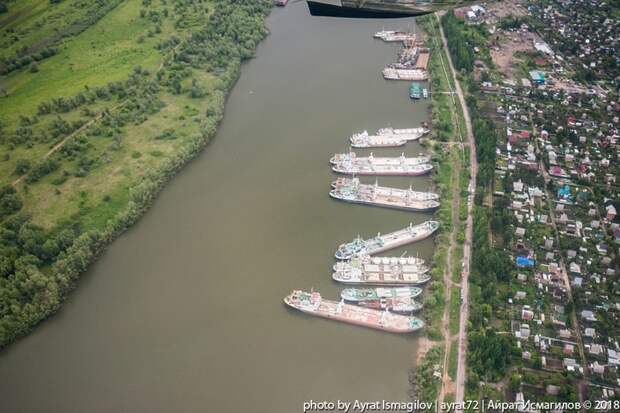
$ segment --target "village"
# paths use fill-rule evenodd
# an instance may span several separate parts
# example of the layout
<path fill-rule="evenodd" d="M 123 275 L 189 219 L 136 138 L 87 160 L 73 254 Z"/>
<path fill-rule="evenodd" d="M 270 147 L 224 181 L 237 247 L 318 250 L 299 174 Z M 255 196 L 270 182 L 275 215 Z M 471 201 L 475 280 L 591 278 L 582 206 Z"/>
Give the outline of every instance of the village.
<path fill-rule="evenodd" d="M 468 376 L 468 393 L 472 398 L 495 397 L 510 401 L 536 400 L 553 401 L 617 400 L 620 395 L 620 285 L 618 278 L 620 247 L 620 154 L 619 150 L 620 106 L 618 98 L 620 24 L 609 6 L 600 1 L 552 1 L 511 1 L 478 5 L 455 10 L 454 15 L 474 52 L 469 92 L 477 96 L 482 116 L 493 121 L 497 131 L 492 163 L 493 171 L 488 184 L 476 193 L 476 202 L 485 212 L 490 248 L 499 257 L 486 268 L 497 268 L 497 273 L 480 275 L 487 281 L 497 281 L 495 286 L 480 285 L 482 308 L 483 325 L 498 335 L 510 336 L 510 361 L 498 371 L 502 377 Z"/>

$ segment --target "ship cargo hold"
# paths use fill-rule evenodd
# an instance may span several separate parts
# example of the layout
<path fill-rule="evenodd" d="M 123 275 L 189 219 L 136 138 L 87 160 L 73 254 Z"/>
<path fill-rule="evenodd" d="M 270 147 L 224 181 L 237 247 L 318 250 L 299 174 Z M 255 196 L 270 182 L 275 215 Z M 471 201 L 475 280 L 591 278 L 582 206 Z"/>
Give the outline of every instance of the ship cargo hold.
<path fill-rule="evenodd" d="M 421 302 L 408 297 L 397 297 L 393 298 L 384 298 L 373 300 L 365 300 L 357 303 L 358 306 L 380 310 L 389 310 L 397 313 L 410 314 L 410 313 L 420 311 L 423 306 Z"/>
<path fill-rule="evenodd" d="M 382 72 L 384 78 L 388 80 L 398 80 L 417 81 L 421 81 L 428 80 L 429 76 L 426 70 L 406 68 L 385 67 Z"/>
<path fill-rule="evenodd" d="M 374 185 L 364 184 L 360 183 L 359 178 L 350 178 L 340 177 L 332 183 L 332 189 L 329 194 L 333 198 L 346 202 L 413 211 L 421 211 L 423 212 L 436 210 L 440 205 L 437 194 L 429 192 L 425 192 L 413 191 L 412 186 L 405 190 L 402 189 L 379 186 L 377 181 Z"/>
<path fill-rule="evenodd" d="M 407 286 L 424 284 L 430 280 L 429 267 L 425 265 L 423 259 L 412 257 L 381 257 L 357 256 L 345 261 L 337 262 L 333 267 L 333 273 L 332 278 L 336 281 L 346 284 L 356 285 L 359 284 L 383 286 Z"/>
<path fill-rule="evenodd" d="M 375 288 L 346 288 L 341 291 L 341 298 L 342 298 L 348 301 L 356 302 L 368 300 L 376 300 L 384 298 L 416 298 L 422 294 L 422 289 L 418 287 L 393 287 L 391 288 L 381 287 Z"/>
<path fill-rule="evenodd" d="M 378 310 L 345 303 L 344 300 L 336 301 L 323 299 L 318 292 L 307 292 L 299 290 L 293 290 L 284 300 L 285 304 L 307 314 L 339 321 L 346 323 L 394 333 L 409 333 L 417 331 L 424 327 L 424 322 L 420 319 L 416 317 L 391 313 L 389 310 L 383 311 Z"/>
<path fill-rule="evenodd" d="M 375 157 L 372 153 L 367 157 L 359 157 L 353 152 L 347 153 L 334 155 L 330 160 L 332 164 L 332 170 L 339 173 L 353 175 L 381 175 L 404 176 L 415 176 L 427 174 L 433 169 L 428 156 L 423 156 L 407 158 L 402 153 L 400 157 Z"/>
<path fill-rule="evenodd" d="M 439 227 L 438 221 L 427 221 L 417 225 L 410 224 L 408 227 L 384 235 L 378 234 L 375 237 L 365 240 L 359 237 L 348 243 L 341 244 L 335 253 L 335 257 L 340 260 L 349 259 L 358 255 L 371 255 L 376 254 L 425 239 L 432 235 Z"/>

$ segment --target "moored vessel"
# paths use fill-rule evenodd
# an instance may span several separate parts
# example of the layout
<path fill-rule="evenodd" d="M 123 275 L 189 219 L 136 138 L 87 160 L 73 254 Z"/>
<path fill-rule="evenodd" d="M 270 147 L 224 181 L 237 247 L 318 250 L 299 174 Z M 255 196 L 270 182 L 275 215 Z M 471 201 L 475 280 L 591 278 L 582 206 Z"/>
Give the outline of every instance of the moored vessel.
<path fill-rule="evenodd" d="M 346 288 L 341 291 L 341 298 L 342 298 L 348 301 L 356 302 L 370 300 L 378 300 L 384 298 L 415 298 L 422 294 L 422 289 L 418 287 L 394 287 L 390 288 L 380 287 L 375 288 Z"/>
<path fill-rule="evenodd" d="M 358 237 L 352 241 L 347 243 L 341 244 L 335 254 L 335 257 L 340 260 L 349 259 L 357 255 L 370 255 L 380 253 L 395 248 L 425 239 L 433 234 L 439 227 L 438 221 L 427 221 L 417 225 L 410 224 L 408 227 L 384 235 L 378 234 L 375 237 L 365 240 Z"/>
<path fill-rule="evenodd" d="M 416 82 L 412 82 L 410 86 L 409 95 L 411 99 L 420 99 L 422 95 L 422 91 L 420 85 Z"/>
<path fill-rule="evenodd" d="M 350 153 L 336 154 L 329 160 L 332 165 L 332 170 L 339 173 L 358 175 L 382 175 L 405 176 L 415 176 L 427 174 L 433 169 L 428 156 L 406 157 L 402 153 L 400 157 L 374 157 L 373 152 L 367 157 L 359 157 L 353 152 Z"/>
<path fill-rule="evenodd" d="M 344 162 L 332 166 L 332 171 L 349 175 L 385 176 L 419 176 L 427 174 L 431 172 L 434 167 L 429 163 L 414 165 L 388 165 L 384 164 L 380 165 L 375 165 L 371 163 L 360 163 Z"/>
<path fill-rule="evenodd" d="M 317 292 L 307 292 L 299 290 L 294 290 L 283 300 L 287 305 L 308 314 L 352 324 L 389 332 L 398 333 L 409 333 L 419 330 L 424 327 L 424 322 L 418 318 L 412 316 L 408 316 L 391 313 L 387 310 L 383 311 L 344 303 L 344 300 L 336 301 L 323 299 L 321 295 Z"/>
<path fill-rule="evenodd" d="M 340 177 L 332 183 L 332 189 L 329 194 L 333 198 L 348 202 L 375 206 L 391 208 L 414 211 L 432 211 L 438 208 L 440 205 L 437 194 L 430 192 L 424 192 L 414 191 L 411 186 L 407 190 L 402 189 L 379 186 L 377 181 L 374 185 L 364 184 L 360 183 L 359 178 L 350 178 Z"/>
<path fill-rule="evenodd" d="M 371 135 L 366 131 L 352 135 L 350 138 L 351 146 L 357 148 L 384 147 L 395 147 L 405 145 L 407 141 L 414 141 L 431 132 L 426 127 L 421 127 L 417 128 L 400 129 L 386 128 L 381 128 L 375 135 Z"/>
<path fill-rule="evenodd" d="M 332 278 L 336 281 L 347 284 L 359 284 L 389 286 L 401 286 L 420 285 L 425 283 L 430 280 L 429 267 L 424 264 L 424 260 L 416 257 L 371 257 L 366 255 L 364 256 L 357 256 L 345 261 L 338 262 L 334 264 Z"/>
<path fill-rule="evenodd" d="M 336 165 L 344 163 L 369 164 L 377 166 L 384 165 L 403 165 L 412 166 L 429 163 L 432 159 L 428 156 L 420 154 L 420 156 L 414 157 L 405 157 L 404 152 L 398 157 L 375 157 L 372 151 L 368 157 L 358 157 L 356 153 L 351 151 L 352 152 L 335 154 L 330 160 L 331 165 Z"/>
<path fill-rule="evenodd" d="M 426 70 L 418 69 L 401 68 L 391 67 L 385 67 L 382 72 L 384 78 L 388 80 L 398 80 L 419 81 L 428 80 L 428 73 Z"/>

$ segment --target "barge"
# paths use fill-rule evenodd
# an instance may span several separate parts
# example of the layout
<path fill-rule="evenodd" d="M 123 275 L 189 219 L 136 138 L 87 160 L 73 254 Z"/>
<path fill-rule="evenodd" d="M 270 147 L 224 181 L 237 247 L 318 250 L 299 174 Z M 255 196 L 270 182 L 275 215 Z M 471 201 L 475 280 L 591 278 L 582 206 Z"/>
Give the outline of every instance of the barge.
<path fill-rule="evenodd" d="M 336 165 L 344 163 L 371 164 L 376 166 L 385 165 L 395 166 L 402 165 L 412 166 L 429 163 L 431 160 L 430 156 L 421 155 L 417 157 L 406 157 L 402 152 L 400 157 L 375 157 L 372 151 L 368 157 L 358 157 L 355 152 L 350 152 L 346 153 L 335 154 L 330 160 L 331 165 Z"/>
<path fill-rule="evenodd" d="M 369 135 L 367 131 L 355 134 L 350 137 L 351 146 L 355 148 L 388 147 L 395 147 L 404 145 L 409 141 L 414 141 L 419 139 L 430 132 L 428 128 L 422 127 L 417 128 L 398 129 L 388 128 L 382 128 L 374 135 Z"/>
<path fill-rule="evenodd" d="M 378 32 L 374 33 L 373 37 L 378 38 L 386 42 L 410 42 L 414 43 L 416 40 L 416 35 L 415 33 L 396 30 L 383 30 Z"/>
<path fill-rule="evenodd" d="M 332 170 L 339 173 L 358 175 L 382 175 L 405 176 L 414 176 L 423 175 L 429 173 L 433 168 L 430 162 L 430 157 L 426 156 L 422 156 L 407 158 L 402 153 L 400 157 L 374 157 L 372 153 L 367 157 L 359 157 L 353 152 L 347 153 L 334 155 L 330 160 L 332 165 Z"/>
<path fill-rule="evenodd" d="M 375 165 L 371 163 L 361 164 L 357 163 L 345 162 L 332 166 L 332 170 L 335 172 L 350 175 L 384 176 L 419 176 L 427 174 L 431 172 L 433 168 L 432 164 L 404 165 Z"/>
<path fill-rule="evenodd" d="M 405 286 L 420 285 L 429 281 L 431 277 L 429 273 L 430 268 L 424 264 L 423 260 L 419 258 L 409 257 L 381 257 L 359 256 L 346 261 L 338 262 L 333 266 L 333 273 L 332 278 L 336 281 L 346 284 L 350 284 L 354 285 L 359 284 L 383 286 Z"/>
<path fill-rule="evenodd" d="M 425 239 L 432 235 L 439 227 L 438 221 L 427 221 L 417 225 L 411 224 L 406 228 L 383 235 L 379 234 L 371 239 L 364 240 L 359 237 L 348 243 L 341 244 L 335 253 L 335 257 L 340 260 L 349 259 L 358 255 L 372 255 Z"/>
<path fill-rule="evenodd" d="M 333 198 L 347 202 L 413 211 L 435 211 L 440 205 L 437 194 L 429 192 L 425 192 L 413 191 L 412 187 L 406 190 L 379 186 L 377 181 L 374 185 L 362 184 L 358 178 L 347 178 L 341 177 L 332 183 L 333 189 L 328 194 Z"/>
<path fill-rule="evenodd" d="M 348 301 L 357 302 L 369 300 L 377 300 L 387 298 L 415 298 L 421 295 L 422 289 L 418 287 L 397 287 L 391 288 L 380 287 L 376 288 L 346 288 L 341 291 L 341 298 L 342 298 Z"/>
<path fill-rule="evenodd" d="M 385 67 L 382 72 L 384 78 L 388 80 L 400 80 L 417 81 L 421 81 L 428 80 L 429 76 L 427 70 L 405 68 Z"/>
<path fill-rule="evenodd" d="M 317 292 L 307 292 L 299 290 L 293 290 L 284 300 L 285 304 L 307 314 L 384 331 L 395 333 L 409 333 L 417 331 L 424 327 L 424 322 L 417 317 L 394 314 L 388 310 L 384 311 L 347 304 L 342 299 L 340 302 L 336 301 L 323 299 L 321 295 Z"/>

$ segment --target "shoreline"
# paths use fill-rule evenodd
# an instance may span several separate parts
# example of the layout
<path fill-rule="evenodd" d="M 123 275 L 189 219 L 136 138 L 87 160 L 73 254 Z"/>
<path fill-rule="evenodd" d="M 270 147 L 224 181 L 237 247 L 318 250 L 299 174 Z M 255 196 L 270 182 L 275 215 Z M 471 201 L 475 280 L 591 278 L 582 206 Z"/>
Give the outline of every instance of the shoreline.
<path fill-rule="evenodd" d="M 60 311 L 67 297 L 76 287 L 80 277 L 106 250 L 108 246 L 138 221 L 150 208 L 166 185 L 187 165 L 200 154 L 216 136 L 225 114 L 225 107 L 230 93 L 238 81 L 243 63 L 255 56 L 247 58 L 232 59 L 226 71 L 217 75 L 224 85 L 215 92 L 220 96 L 213 116 L 206 116 L 200 134 L 191 137 L 166 158 L 160 166 L 148 172 L 129 189 L 129 200 L 123 209 L 105 223 L 103 229 L 90 229 L 77 236 L 70 247 L 60 254 L 47 271 L 50 277 L 58 281 L 57 299 L 51 304 L 45 301 L 28 303 L 36 310 L 18 319 L 21 325 L 16 331 L 10 331 L 4 341 L 0 343 L 0 352 L 33 332 L 37 326 Z M 269 34 L 266 24 L 266 19 L 271 14 L 272 6 L 267 14 L 261 17 L 265 32 L 253 47 L 253 52 Z"/>

